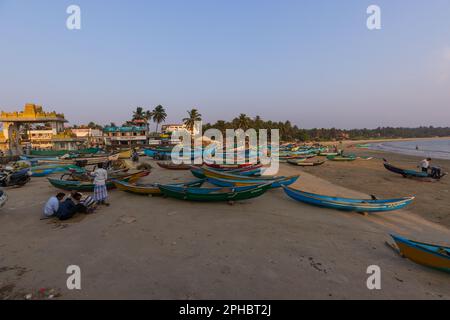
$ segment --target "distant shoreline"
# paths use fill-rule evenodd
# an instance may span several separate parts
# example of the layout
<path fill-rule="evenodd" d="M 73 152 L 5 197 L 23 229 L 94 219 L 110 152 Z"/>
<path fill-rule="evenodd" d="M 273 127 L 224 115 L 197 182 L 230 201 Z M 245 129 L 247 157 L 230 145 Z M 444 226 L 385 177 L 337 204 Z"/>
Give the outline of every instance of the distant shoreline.
<path fill-rule="evenodd" d="M 346 147 L 350 147 L 354 145 L 355 146 L 359 144 L 373 144 L 385 142 L 392 142 L 413 141 L 435 140 L 450 140 L 450 136 L 446 136 L 448 137 L 440 137 L 418 138 L 395 138 L 377 139 L 355 140 L 343 140 L 342 143 Z M 327 142 L 322 143 L 325 145 L 336 144 L 340 144 L 340 142 L 338 141 L 331 141 Z"/>

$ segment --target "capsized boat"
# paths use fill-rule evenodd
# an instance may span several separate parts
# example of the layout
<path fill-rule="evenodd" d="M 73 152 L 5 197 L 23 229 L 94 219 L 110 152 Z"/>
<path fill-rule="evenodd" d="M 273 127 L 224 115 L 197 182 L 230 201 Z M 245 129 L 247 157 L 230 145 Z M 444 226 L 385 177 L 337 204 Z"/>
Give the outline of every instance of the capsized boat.
<path fill-rule="evenodd" d="M 118 190 L 124 191 L 136 194 L 145 195 L 160 195 L 161 193 L 159 186 L 161 184 L 155 183 L 146 184 L 136 183 L 132 183 L 127 181 L 119 180 L 113 180 L 112 182 Z M 201 187 L 206 180 L 205 179 L 201 179 L 192 182 L 184 183 L 169 184 L 169 186 L 186 187 Z"/>
<path fill-rule="evenodd" d="M 422 265 L 450 273 L 450 248 L 433 244 L 423 243 L 414 241 L 395 235 L 391 235 L 395 242 L 399 250 L 401 255 L 409 259 L 410 260 Z"/>
<path fill-rule="evenodd" d="M 236 180 L 216 178 L 211 177 L 207 178 L 208 182 L 217 186 L 224 187 L 232 187 L 249 186 L 257 184 L 263 184 L 270 183 L 271 188 L 279 188 L 283 186 L 288 186 L 294 183 L 299 179 L 299 174 L 294 176 L 287 177 L 283 177 L 276 179 L 272 180 L 260 180 L 256 179 L 240 180 Z"/>
<path fill-rule="evenodd" d="M 352 211 L 362 213 L 377 212 L 392 211 L 401 209 L 410 204 L 415 198 L 413 197 L 406 197 L 402 198 L 381 200 L 369 199 L 356 199 L 333 197 L 310 193 L 288 187 L 282 187 L 287 195 L 295 200 L 309 204 L 322 207 L 330 208 L 347 211 Z"/>
<path fill-rule="evenodd" d="M 226 188 L 192 188 L 164 185 L 159 185 L 161 192 L 166 196 L 182 200 L 206 202 L 231 201 L 236 201 L 245 200 L 258 197 L 264 194 L 267 190 L 271 188 L 271 182 L 266 184 L 261 184 L 242 187 Z"/>

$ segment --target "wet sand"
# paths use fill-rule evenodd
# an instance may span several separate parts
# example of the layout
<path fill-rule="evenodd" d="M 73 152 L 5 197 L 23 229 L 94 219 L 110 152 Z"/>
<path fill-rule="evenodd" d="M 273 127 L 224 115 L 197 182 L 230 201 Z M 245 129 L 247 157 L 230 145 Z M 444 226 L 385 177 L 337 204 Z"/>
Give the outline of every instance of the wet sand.
<path fill-rule="evenodd" d="M 421 195 L 414 205 L 398 212 L 365 216 L 309 206 L 288 198 L 282 190 L 273 190 L 258 198 L 229 205 L 225 203 L 193 203 L 159 197 L 138 196 L 114 190 L 110 192 L 111 207 L 102 207 L 97 213 L 62 223 L 51 220 L 39 220 L 44 202 L 57 191 L 43 178 L 37 178 L 24 188 L 7 190 L 10 199 L 0 211 L 0 299 L 20 299 L 43 288 L 53 289 L 60 294 L 60 299 L 381 299 L 450 299 L 449 274 L 422 267 L 400 257 L 384 244 L 390 232 L 425 241 L 449 244 L 448 216 L 439 209 L 449 204 L 448 197 L 442 200 L 428 200 Z M 370 193 L 388 197 L 416 193 L 426 187 L 384 171 L 377 160 L 351 164 L 327 163 L 321 167 L 303 169 L 283 164 L 280 174 L 301 174 L 301 179 L 293 186 L 311 191 L 350 197 L 366 197 Z M 190 173 L 164 170 L 154 165 L 153 172 L 144 180 L 150 182 L 166 182 L 192 180 Z M 70 265 L 80 265 L 82 276 L 82 290 L 68 290 L 66 286 L 66 268 Z M 367 290 L 367 269 L 371 264 L 380 266 L 382 273 L 382 290 Z M 420 208 L 427 207 L 420 201 L 429 201 L 428 213 L 421 212 Z M 370 172 L 376 172 L 379 178 L 372 178 Z M 428 187 L 440 189 L 437 183 Z"/>

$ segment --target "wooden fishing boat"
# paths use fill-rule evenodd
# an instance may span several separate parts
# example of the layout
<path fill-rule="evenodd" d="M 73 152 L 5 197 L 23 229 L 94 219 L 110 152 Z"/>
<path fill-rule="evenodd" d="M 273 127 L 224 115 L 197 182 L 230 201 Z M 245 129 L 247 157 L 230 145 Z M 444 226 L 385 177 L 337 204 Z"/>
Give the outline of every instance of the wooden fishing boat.
<path fill-rule="evenodd" d="M 58 157 L 63 156 L 67 154 L 77 154 L 81 155 L 86 154 L 95 154 L 102 150 L 98 148 L 87 148 L 89 149 L 73 150 L 31 150 L 30 152 L 30 156 L 33 157 Z"/>
<path fill-rule="evenodd" d="M 325 157 L 332 156 L 337 156 L 340 154 L 337 152 L 321 152 L 317 155 L 319 156 L 323 156 Z"/>
<path fill-rule="evenodd" d="M 41 160 L 38 161 L 38 164 L 65 164 L 67 165 L 71 164 L 75 165 L 78 163 L 83 163 L 86 165 L 93 165 L 110 161 L 117 161 L 119 158 L 119 153 L 110 156 L 90 157 L 77 158 L 67 159 L 63 159 L 51 160 L 47 159 Z"/>
<path fill-rule="evenodd" d="M 385 158 L 384 160 L 384 167 L 389 171 L 394 173 L 399 174 L 406 178 L 417 178 L 422 180 L 426 179 L 431 180 L 439 180 L 444 177 L 448 173 L 441 173 L 439 176 L 435 175 L 433 176 L 426 172 L 411 170 L 399 168 L 390 164 Z"/>
<path fill-rule="evenodd" d="M 44 166 L 40 166 L 32 167 L 30 169 L 32 173 L 32 177 L 43 177 L 56 173 L 65 172 L 69 170 L 73 170 L 80 173 L 84 172 L 86 171 L 82 168 L 78 167 L 74 165 L 48 165 Z"/>
<path fill-rule="evenodd" d="M 208 168 L 204 167 L 206 168 L 202 168 L 203 170 L 203 174 L 208 178 L 217 178 L 233 180 L 256 180 L 264 182 L 265 181 L 271 181 L 278 180 L 286 178 L 287 177 L 281 176 L 265 176 L 255 177 L 243 175 L 239 173 L 222 172 Z"/>
<path fill-rule="evenodd" d="M 327 159 L 333 161 L 354 161 L 358 158 L 356 156 L 352 155 L 347 155 L 349 156 L 343 155 L 337 155 L 335 156 L 327 156 Z"/>
<path fill-rule="evenodd" d="M 212 168 L 216 170 L 223 170 L 223 171 L 228 170 L 245 169 L 243 168 L 254 167 L 258 165 L 258 164 L 247 163 L 243 164 L 209 164 L 205 162 L 204 164 L 208 167 Z M 258 166 L 261 167 L 261 165 Z"/>
<path fill-rule="evenodd" d="M 69 191 L 76 191 L 93 192 L 95 186 L 92 182 L 78 181 L 65 180 L 57 179 L 47 178 L 50 183 L 55 187 L 61 189 Z M 141 171 L 134 173 L 122 178 L 125 181 L 132 183 L 145 176 L 150 173 L 147 171 Z M 115 186 L 111 179 L 106 182 L 106 186 L 108 190 L 115 188 Z"/>
<path fill-rule="evenodd" d="M 159 162 L 157 163 L 159 167 L 170 170 L 189 170 L 191 169 L 191 165 L 181 164 L 175 164 L 171 162 Z"/>
<path fill-rule="evenodd" d="M 288 186 L 294 183 L 299 179 L 299 175 L 294 175 L 296 176 L 285 177 L 273 180 L 272 181 L 268 180 L 248 179 L 250 180 L 236 180 L 216 178 L 211 177 L 207 178 L 208 182 L 217 186 L 224 187 L 232 187 L 249 186 L 257 184 L 263 184 L 270 183 L 270 188 L 279 188 L 282 186 Z"/>
<path fill-rule="evenodd" d="M 365 199 L 354 199 L 333 197 L 305 192 L 288 187 L 283 187 L 286 194 L 290 197 L 298 201 L 317 206 L 347 211 L 352 211 L 362 213 L 377 212 L 392 211 L 401 209 L 410 204 L 414 199 L 414 197 L 407 197 L 395 199 L 378 200 L 372 199 L 371 200 Z"/>
<path fill-rule="evenodd" d="M 125 191 L 131 193 L 143 195 L 160 195 L 161 193 L 158 183 L 143 184 L 137 183 L 131 183 L 126 181 L 120 180 L 113 180 L 112 182 L 118 190 Z M 205 181 L 205 179 L 202 179 L 187 183 L 169 184 L 169 186 L 188 187 L 201 187 Z"/>
<path fill-rule="evenodd" d="M 324 161 L 306 161 L 306 159 L 300 159 L 296 160 L 294 159 L 292 160 L 288 160 L 288 163 L 293 165 L 300 166 L 319 166 L 324 164 L 326 162 Z"/>
<path fill-rule="evenodd" d="M 93 192 L 95 186 L 92 182 L 76 181 L 64 180 L 48 178 L 48 180 L 54 187 L 68 191 L 76 191 L 89 192 Z M 111 181 L 107 181 L 106 186 L 108 190 L 112 189 L 115 187 L 113 183 Z"/>
<path fill-rule="evenodd" d="M 224 172 L 228 173 L 237 174 L 238 175 L 251 177 L 260 176 L 262 171 L 262 167 L 256 166 L 256 168 L 248 167 L 243 168 L 239 169 L 224 171 Z M 202 167 L 195 166 L 191 166 L 191 173 L 196 177 L 200 179 L 204 179 L 207 177 L 206 176 Z M 216 170 L 220 173 L 221 171 Z"/>
<path fill-rule="evenodd" d="M 161 192 L 166 196 L 182 200 L 206 202 L 231 201 L 236 201 L 245 200 L 258 197 L 264 194 L 270 187 L 270 183 L 262 184 L 243 187 L 227 188 L 191 188 L 163 185 L 159 185 Z"/>
<path fill-rule="evenodd" d="M 129 159 L 131 158 L 132 150 L 130 149 L 122 151 L 121 152 L 120 150 L 118 159 Z"/>
<path fill-rule="evenodd" d="M 391 235 L 395 242 L 398 248 L 401 255 L 416 263 L 439 270 L 445 272 L 450 273 L 450 248 L 433 244 L 423 243 L 410 240 L 399 236 Z"/>

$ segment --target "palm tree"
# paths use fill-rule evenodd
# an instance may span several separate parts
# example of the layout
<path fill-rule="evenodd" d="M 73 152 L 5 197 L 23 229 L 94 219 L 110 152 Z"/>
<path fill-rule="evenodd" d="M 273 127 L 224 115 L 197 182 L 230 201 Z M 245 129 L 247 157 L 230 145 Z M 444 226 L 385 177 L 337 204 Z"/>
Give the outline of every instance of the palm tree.
<path fill-rule="evenodd" d="M 160 123 L 165 121 L 167 114 L 163 106 L 159 105 L 155 107 L 155 108 L 152 112 L 148 113 L 149 118 L 152 117 L 153 121 L 156 122 L 157 126 L 156 127 L 156 132 L 158 132 L 158 128 Z"/>
<path fill-rule="evenodd" d="M 146 119 L 146 113 L 144 111 L 142 107 L 138 107 L 137 106 L 136 111 L 133 111 L 133 115 L 132 120 L 141 120 Z"/>
<path fill-rule="evenodd" d="M 237 119 L 237 125 L 239 129 L 243 129 L 245 132 L 248 128 L 249 130 L 251 119 L 245 114 L 240 114 L 238 118 Z"/>
<path fill-rule="evenodd" d="M 187 129 L 192 132 L 194 128 L 195 124 L 196 121 L 200 121 L 202 120 L 202 116 L 198 111 L 197 109 L 193 109 L 189 111 L 187 111 L 189 117 L 188 118 L 184 118 L 183 121 Z"/>

